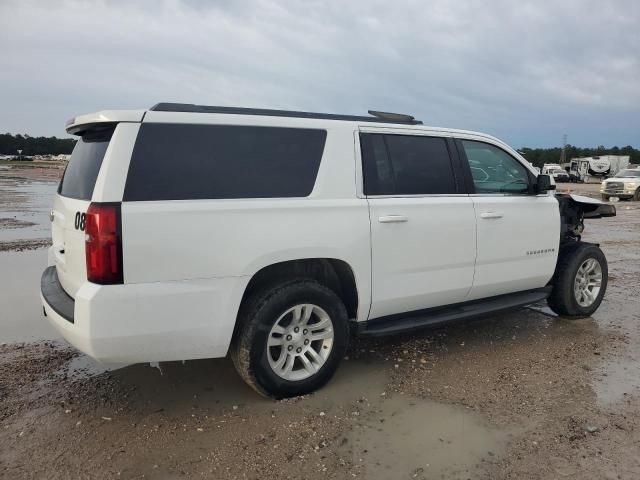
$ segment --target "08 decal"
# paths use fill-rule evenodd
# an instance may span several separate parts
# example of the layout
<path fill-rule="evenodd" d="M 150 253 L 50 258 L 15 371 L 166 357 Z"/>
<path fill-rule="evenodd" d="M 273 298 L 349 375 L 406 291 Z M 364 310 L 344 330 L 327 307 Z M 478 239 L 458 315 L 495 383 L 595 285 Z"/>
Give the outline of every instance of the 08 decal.
<path fill-rule="evenodd" d="M 76 230 L 84 231 L 85 229 L 85 223 L 86 213 L 76 212 L 75 216 L 74 225 Z"/>

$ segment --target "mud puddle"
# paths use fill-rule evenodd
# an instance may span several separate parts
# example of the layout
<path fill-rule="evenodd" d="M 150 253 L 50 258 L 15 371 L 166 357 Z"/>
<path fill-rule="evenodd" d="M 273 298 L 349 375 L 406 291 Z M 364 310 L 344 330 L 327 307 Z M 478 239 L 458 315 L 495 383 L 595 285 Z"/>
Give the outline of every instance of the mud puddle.
<path fill-rule="evenodd" d="M 28 342 L 59 339 L 58 335 L 48 322 L 44 316 L 40 299 L 40 277 L 47 264 L 47 251 L 43 249 L 26 252 L 0 252 L 0 343 Z"/>
<path fill-rule="evenodd" d="M 346 361 L 328 385 L 312 395 L 276 402 L 259 395 L 242 381 L 229 358 L 194 360 L 179 362 L 163 362 L 159 364 L 114 365 L 102 364 L 80 353 L 65 364 L 60 371 L 64 376 L 81 382 L 86 380 L 91 381 L 115 383 L 123 390 L 135 390 L 138 394 L 127 403 L 129 408 L 147 410 L 161 410 L 168 413 L 182 414 L 191 410 L 194 404 L 206 409 L 209 413 L 218 415 L 237 407 L 247 408 L 255 413 L 266 407 L 270 412 L 277 405 L 293 405 L 305 411 L 329 412 L 352 402 L 362 402 L 368 398 L 377 399 L 388 383 L 388 367 L 378 362 L 365 361 Z"/>
<path fill-rule="evenodd" d="M 479 464 L 502 453 L 509 438 L 508 434 L 491 426 L 479 415 L 465 408 L 448 405 L 404 395 L 397 395 L 376 404 L 375 411 L 363 424 L 356 427 L 351 433 L 353 464 L 362 465 L 364 477 L 373 480 L 386 480 L 392 478 L 413 478 L 422 479 L 433 478 L 464 479 L 473 478 Z"/>
<path fill-rule="evenodd" d="M 29 394 L 31 406 L 22 418 L 10 412 L 23 402 L 20 397 L 7 399 L 8 428 L 1 434 L 15 441 L 10 450 L 19 456 L 0 457 L 19 471 L 45 475 L 52 468 L 60 479 L 73 472 L 124 478 L 142 477 L 159 478 L 188 477 L 228 478 L 468 478 L 484 461 L 490 462 L 502 452 L 509 436 L 486 423 L 478 413 L 462 407 L 387 391 L 393 366 L 370 354 L 345 361 L 330 384 L 312 395 L 279 401 L 262 398 L 241 380 L 228 359 L 161 363 L 160 368 L 138 365 L 107 371 L 83 356 L 53 348 L 27 346 L 21 354 L 23 369 L 41 371 L 47 364 L 61 365 L 57 379 L 34 377 L 39 386 Z M 21 464 L 23 448 L 42 453 L 37 464 Z"/>

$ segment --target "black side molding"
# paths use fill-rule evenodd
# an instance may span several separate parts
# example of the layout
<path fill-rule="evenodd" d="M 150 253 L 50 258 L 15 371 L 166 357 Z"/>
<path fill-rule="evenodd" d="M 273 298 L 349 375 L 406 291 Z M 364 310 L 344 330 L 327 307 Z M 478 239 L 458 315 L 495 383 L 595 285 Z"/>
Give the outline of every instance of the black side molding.
<path fill-rule="evenodd" d="M 493 313 L 519 308 L 545 299 L 549 296 L 552 287 L 548 286 L 538 289 L 530 290 L 503 295 L 441 307 L 432 308 L 410 312 L 403 314 L 382 317 L 358 323 L 357 331 L 359 335 L 368 336 L 381 336 L 409 332 L 450 322 L 478 317 Z"/>
<path fill-rule="evenodd" d="M 74 323 L 74 312 L 75 300 L 66 293 L 60 284 L 55 266 L 51 266 L 44 270 L 41 279 L 41 292 L 48 305 L 58 314 L 71 323 Z"/>

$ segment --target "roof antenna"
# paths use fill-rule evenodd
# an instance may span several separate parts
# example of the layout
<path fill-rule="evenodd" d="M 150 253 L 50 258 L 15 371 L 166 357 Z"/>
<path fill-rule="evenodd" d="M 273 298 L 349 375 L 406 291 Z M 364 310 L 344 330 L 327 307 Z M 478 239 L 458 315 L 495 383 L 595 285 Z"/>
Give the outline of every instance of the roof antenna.
<path fill-rule="evenodd" d="M 382 120 L 387 120 L 391 122 L 400 122 L 416 124 L 422 124 L 422 122 L 418 120 L 414 117 L 410 115 L 397 113 L 377 111 L 373 110 L 368 110 L 368 113 L 373 116 Z"/>

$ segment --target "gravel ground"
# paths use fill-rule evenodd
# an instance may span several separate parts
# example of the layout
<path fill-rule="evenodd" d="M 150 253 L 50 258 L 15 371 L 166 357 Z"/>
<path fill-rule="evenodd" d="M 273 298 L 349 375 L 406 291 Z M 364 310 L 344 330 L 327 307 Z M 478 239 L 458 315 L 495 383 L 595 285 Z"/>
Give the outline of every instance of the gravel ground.
<path fill-rule="evenodd" d="M 12 229 L 30 227 L 36 224 L 33 222 L 26 221 L 13 218 L 0 218 L 0 229 Z"/>
<path fill-rule="evenodd" d="M 601 243 L 610 263 L 611 278 L 605 302 L 593 318 L 571 321 L 553 316 L 544 305 L 412 335 L 354 341 L 335 379 L 320 392 L 293 400 L 272 401 L 261 398 L 241 382 L 227 359 L 166 363 L 157 368 L 139 365 L 108 371 L 62 343 L 8 344 L 0 346 L 0 478 L 316 478 L 591 479 L 640 479 L 640 208 L 629 202 L 619 202 L 616 218 L 589 221 L 585 239 Z"/>
<path fill-rule="evenodd" d="M 6 241 L 0 242 L 0 252 L 9 251 L 15 251 L 17 252 L 33 250 L 48 247 L 52 244 L 50 239 L 42 238 L 44 239 L 24 239 L 12 241 Z"/>

